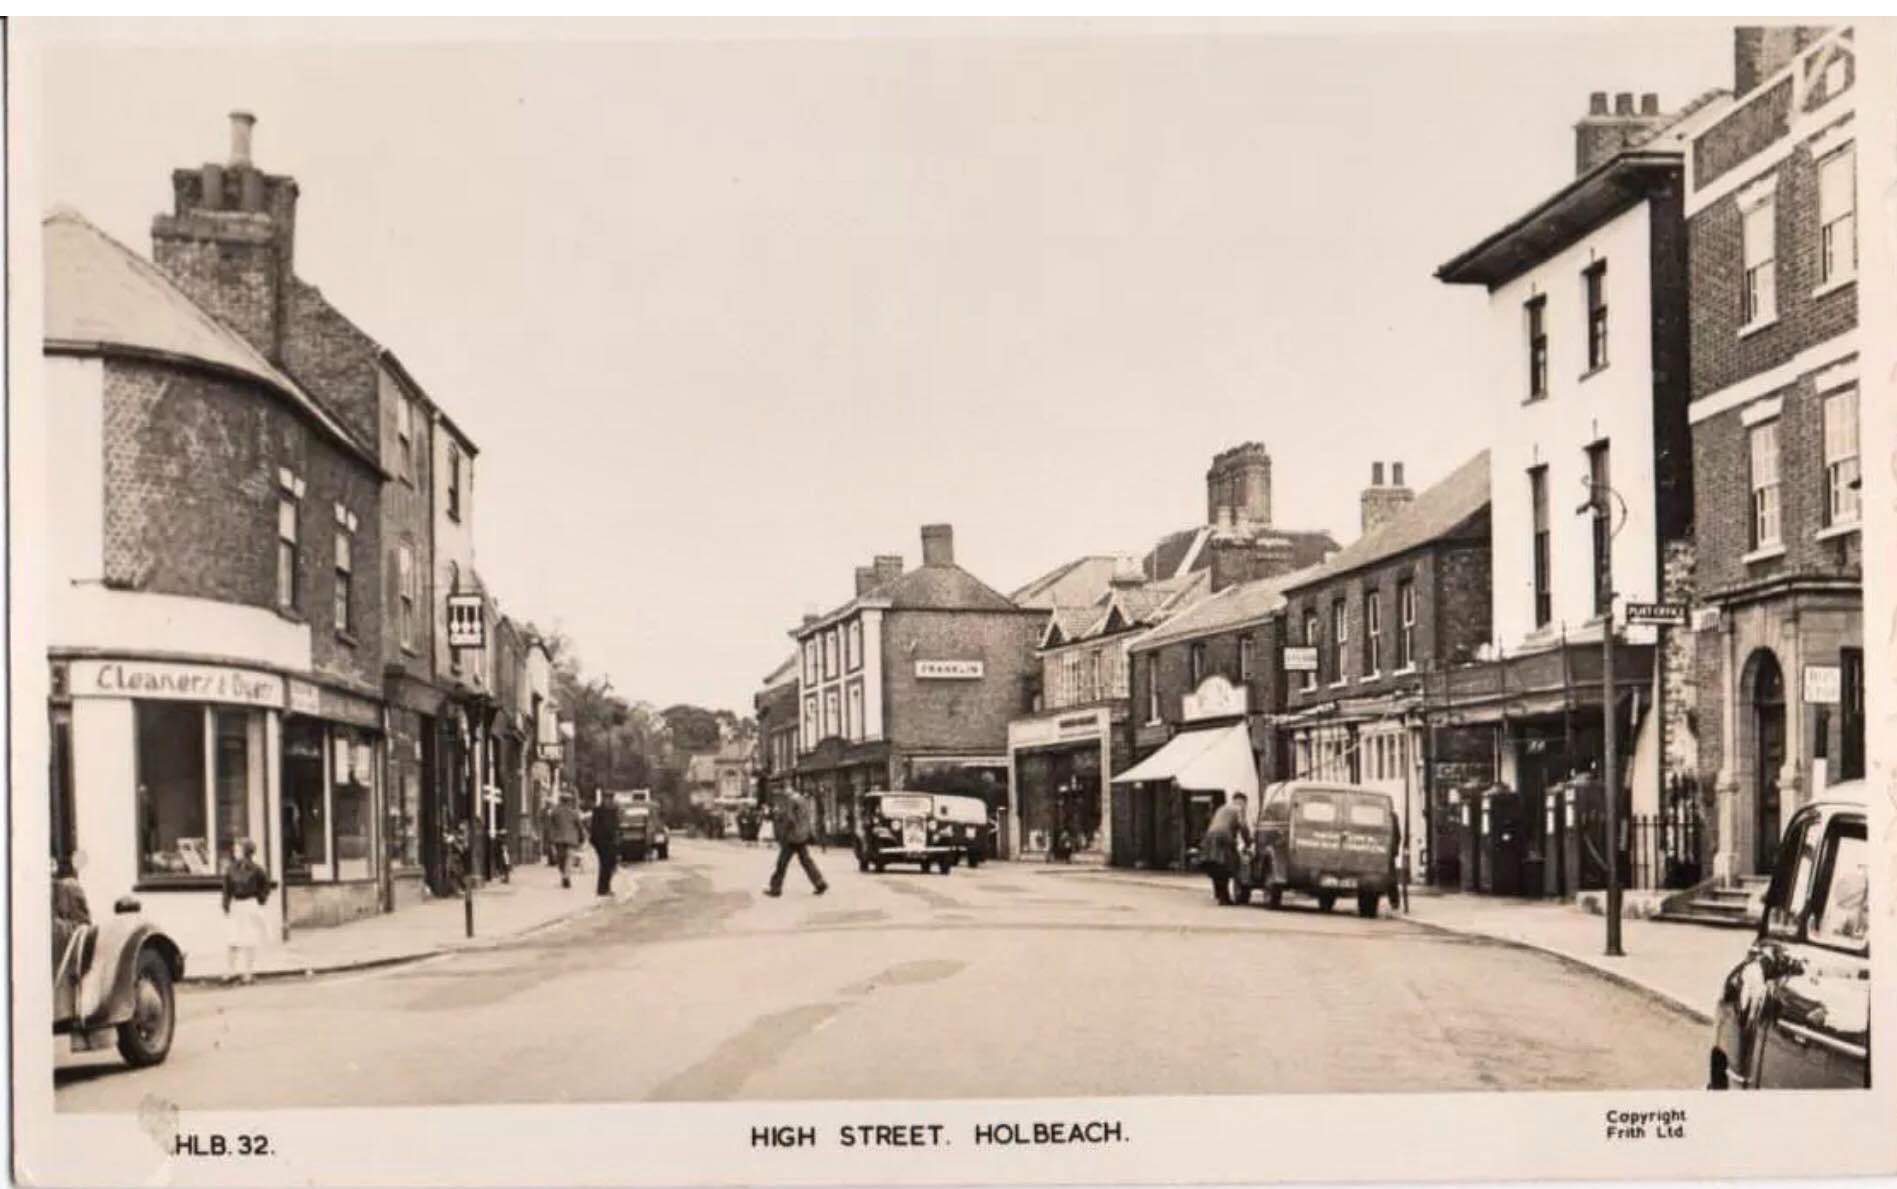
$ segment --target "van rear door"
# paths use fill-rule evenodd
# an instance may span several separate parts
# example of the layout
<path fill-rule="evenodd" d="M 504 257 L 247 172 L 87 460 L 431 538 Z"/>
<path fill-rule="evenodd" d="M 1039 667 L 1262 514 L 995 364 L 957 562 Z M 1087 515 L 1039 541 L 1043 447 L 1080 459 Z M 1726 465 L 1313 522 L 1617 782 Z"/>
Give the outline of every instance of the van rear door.
<path fill-rule="evenodd" d="M 1340 860 L 1344 869 L 1362 876 L 1381 876 L 1387 873 L 1392 863 L 1394 820 L 1389 804 L 1382 797 L 1365 795 L 1347 795 L 1337 798 L 1341 803 L 1341 823 Z"/>

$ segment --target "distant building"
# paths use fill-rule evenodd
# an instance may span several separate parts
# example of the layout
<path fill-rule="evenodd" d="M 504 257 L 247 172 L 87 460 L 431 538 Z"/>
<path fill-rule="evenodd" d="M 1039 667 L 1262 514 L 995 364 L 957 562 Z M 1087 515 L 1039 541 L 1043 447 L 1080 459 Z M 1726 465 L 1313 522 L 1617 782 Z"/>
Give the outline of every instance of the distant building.
<path fill-rule="evenodd" d="M 1270 577 L 1314 564 L 1339 547 L 1329 532 L 1283 529 L 1274 524 L 1272 512 L 1272 474 L 1270 454 L 1261 443 L 1248 442 L 1216 454 L 1206 475 L 1207 515 L 1205 524 L 1171 533 L 1160 539 L 1142 560 L 1143 572 L 1156 582 L 1207 571 L 1213 593 L 1239 582 Z"/>
<path fill-rule="evenodd" d="M 905 572 L 901 557 L 884 555 L 856 571 L 856 596 L 827 614 L 810 616 L 791 632 L 799 650 L 799 748 L 796 783 L 815 796 L 822 830 L 837 836 L 854 830 L 857 797 L 873 788 L 903 788 L 918 780 L 954 781 L 987 797 L 997 807 L 1006 803 L 1007 723 L 1028 707 L 1035 648 L 1047 613 L 1021 607 L 956 564 L 951 526 L 930 524 L 922 530 L 922 566 Z"/>
<path fill-rule="evenodd" d="M 800 754 L 799 739 L 799 655 L 794 652 L 764 680 L 763 687 L 754 697 L 754 711 L 758 732 L 757 795 L 761 800 L 790 786 Z"/>

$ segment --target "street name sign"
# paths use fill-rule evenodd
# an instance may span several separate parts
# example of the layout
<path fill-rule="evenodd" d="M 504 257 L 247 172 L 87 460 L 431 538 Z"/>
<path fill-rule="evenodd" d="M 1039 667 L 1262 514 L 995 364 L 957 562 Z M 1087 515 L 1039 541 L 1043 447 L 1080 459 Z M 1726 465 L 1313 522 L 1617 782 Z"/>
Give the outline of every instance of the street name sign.
<path fill-rule="evenodd" d="M 1625 605 L 1625 621 L 1626 625 L 1686 626 L 1688 622 L 1688 609 L 1684 604 L 1670 603 L 1638 603 L 1630 602 Z"/>

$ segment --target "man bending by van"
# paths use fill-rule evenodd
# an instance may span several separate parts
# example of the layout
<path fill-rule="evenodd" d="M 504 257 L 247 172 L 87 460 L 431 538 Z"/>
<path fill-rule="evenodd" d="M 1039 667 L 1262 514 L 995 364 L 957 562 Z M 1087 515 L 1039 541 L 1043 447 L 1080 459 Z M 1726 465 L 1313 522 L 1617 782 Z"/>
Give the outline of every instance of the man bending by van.
<path fill-rule="evenodd" d="M 1238 874 L 1241 858 L 1239 844 L 1241 838 L 1248 846 L 1251 841 L 1251 831 L 1245 820 L 1246 796 L 1238 792 L 1214 813 L 1203 840 L 1201 850 L 1204 867 L 1211 880 L 1215 899 L 1220 906 L 1233 904 L 1230 892 L 1231 880 Z"/>

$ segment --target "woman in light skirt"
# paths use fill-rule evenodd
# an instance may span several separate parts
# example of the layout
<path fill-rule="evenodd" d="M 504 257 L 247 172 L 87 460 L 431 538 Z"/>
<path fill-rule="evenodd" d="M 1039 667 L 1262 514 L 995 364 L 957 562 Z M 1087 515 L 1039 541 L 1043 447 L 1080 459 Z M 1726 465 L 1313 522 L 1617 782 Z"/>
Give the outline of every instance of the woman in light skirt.
<path fill-rule="evenodd" d="M 254 841 L 246 839 L 232 842 L 231 860 L 225 869 L 222 900 L 227 926 L 231 977 L 249 985 L 253 981 L 256 949 L 267 942 L 269 922 L 264 908 L 270 889 L 269 875 L 254 861 L 257 849 Z"/>

